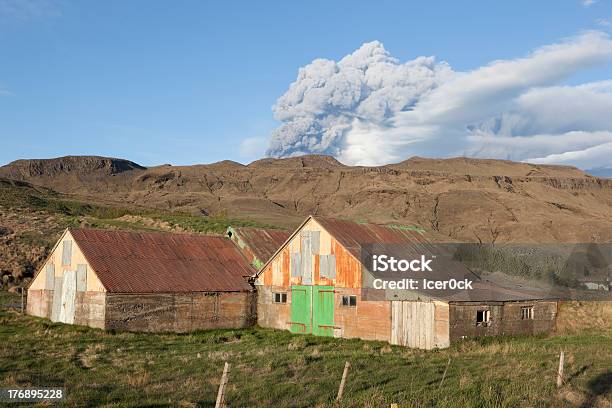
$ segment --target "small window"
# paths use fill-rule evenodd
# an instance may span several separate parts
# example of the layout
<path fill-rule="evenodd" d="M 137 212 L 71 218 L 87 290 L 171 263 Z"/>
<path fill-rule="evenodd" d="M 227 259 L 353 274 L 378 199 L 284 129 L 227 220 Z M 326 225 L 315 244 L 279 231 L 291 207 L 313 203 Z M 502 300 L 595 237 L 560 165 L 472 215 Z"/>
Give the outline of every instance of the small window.
<path fill-rule="evenodd" d="M 274 293 L 274 303 L 287 303 L 287 293 Z"/>
<path fill-rule="evenodd" d="M 476 316 L 476 325 L 479 326 L 488 326 L 490 322 L 490 311 L 488 310 L 478 310 Z"/>
<path fill-rule="evenodd" d="M 356 307 L 357 300 L 355 295 L 343 295 L 342 298 L 342 306 L 349 307 Z"/>
<path fill-rule="evenodd" d="M 534 316 L 533 310 L 533 306 L 528 306 L 530 307 L 521 307 L 521 319 L 524 320 L 533 320 Z"/>

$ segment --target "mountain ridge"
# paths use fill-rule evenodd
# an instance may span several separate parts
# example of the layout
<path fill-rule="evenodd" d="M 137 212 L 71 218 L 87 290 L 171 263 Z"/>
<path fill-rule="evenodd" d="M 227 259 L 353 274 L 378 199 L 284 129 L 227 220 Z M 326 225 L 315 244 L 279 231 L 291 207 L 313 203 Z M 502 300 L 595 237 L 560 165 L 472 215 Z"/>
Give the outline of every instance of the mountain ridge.
<path fill-rule="evenodd" d="M 491 242 L 612 242 L 612 220 L 608 220 L 612 207 L 612 180 L 594 177 L 574 167 L 520 163 L 503 160 L 459 158 L 441 159 L 410 158 L 399 163 L 373 167 L 344 165 L 331 156 L 309 155 L 282 159 L 261 159 L 246 165 L 229 161 L 187 166 L 168 165 L 145 167 L 126 160 L 88 156 L 80 157 L 70 156 L 69 165 L 59 165 L 57 161 L 65 158 L 39 160 L 31 164 L 23 160 L 0 167 L 0 176 L 40 185 L 62 193 L 101 198 L 167 210 L 178 210 L 199 215 L 224 215 L 246 218 L 287 227 L 295 226 L 307 215 L 314 214 L 376 222 L 400 222 L 433 230 L 455 240 Z M 36 168 L 35 172 L 26 172 L 23 168 Z"/>
<path fill-rule="evenodd" d="M 24 177 L 47 176 L 51 177 L 56 176 L 62 173 L 69 173 L 75 171 L 96 171 L 108 174 L 117 174 L 122 172 L 136 169 L 145 171 L 145 167 L 129 160 L 99 156 L 63 156 L 61 157 L 46 159 L 21 159 L 13 161 L 4 166 L 0 167 L 0 169 L 5 169 L 4 174 L 8 178 Z"/>

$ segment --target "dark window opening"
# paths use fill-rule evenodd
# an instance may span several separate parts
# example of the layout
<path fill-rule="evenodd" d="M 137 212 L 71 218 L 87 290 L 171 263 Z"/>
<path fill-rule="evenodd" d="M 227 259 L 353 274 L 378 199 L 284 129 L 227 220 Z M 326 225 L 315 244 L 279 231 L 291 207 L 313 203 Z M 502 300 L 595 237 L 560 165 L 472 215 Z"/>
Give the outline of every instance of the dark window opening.
<path fill-rule="evenodd" d="M 342 298 L 342 306 L 349 307 L 356 307 L 357 299 L 355 295 L 343 295 Z"/>
<path fill-rule="evenodd" d="M 524 320 L 533 320 L 534 316 L 533 310 L 533 306 L 528 306 L 530 307 L 521 307 L 521 319 Z"/>
<path fill-rule="evenodd" d="M 287 303 L 287 293 L 274 293 L 274 302 L 277 303 Z"/>
<path fill-rule="evenodd" d="M 479 326 L 488 326 L 490 321 L 490 311 L 488 310 L 478 310 L 476 314 L 476 325 Z"/>

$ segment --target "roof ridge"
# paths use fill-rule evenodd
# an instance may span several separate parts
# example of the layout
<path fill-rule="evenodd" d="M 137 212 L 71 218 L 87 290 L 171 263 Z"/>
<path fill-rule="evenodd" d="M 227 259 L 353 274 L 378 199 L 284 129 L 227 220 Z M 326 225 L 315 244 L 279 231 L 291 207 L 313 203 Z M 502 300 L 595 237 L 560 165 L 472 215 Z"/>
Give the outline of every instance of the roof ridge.
<path fill-rule="evenodd" d="M 96 227 L 67 227 L 68 231 L 92 231 L 108 233 L 122 233 L 133 234 L 156 235 L 169 235 L 176 236 L 199 237 L 205 237 L 222 238 L 227 239 L 226 234 L 210 233 L 186 232 L 162 231 L 144 231 L 138 230 L 116 229 L 108 229 Z"/>
<path fill-rule="evenodd" d="M 411 227 L 408 229 L 416 228 L 420 228 L 415 225 L 406 224 L 402 223 L 380 223 L 368 221 L 357 220 L 342 218 L 326 216 L 316 215 L 310 215 L 314 219 L 324 219 L 352 223 L 359 225 L 373 225 L 381 227 L 389 228 L 404 227 Z"/>

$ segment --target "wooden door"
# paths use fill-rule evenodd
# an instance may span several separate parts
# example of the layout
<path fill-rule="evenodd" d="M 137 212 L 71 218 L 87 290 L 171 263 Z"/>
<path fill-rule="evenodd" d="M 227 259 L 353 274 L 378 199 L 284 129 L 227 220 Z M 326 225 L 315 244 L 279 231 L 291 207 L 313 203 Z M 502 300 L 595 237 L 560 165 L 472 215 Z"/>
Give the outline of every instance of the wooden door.
<path fill-rule="evenodd" d="M 312 332 L 312 286 L 302 285 L 291 286 L 291 314 L 290 331 L 294 333 L 308 334 Z"/>
<path fill-rule="evenodd" d="M 333 337 L 334 329 L 334 286 L 313 286 L 313 334 L 320 336 L 328 336 Z"/>
<path fill-rule="evenodd" d="M 69 324 L 73 324 L 75 315 L 76 286 L 76 271 L 64 271 L 61 296 L 61 305 L 59 313 L 59 321 Z"/>

